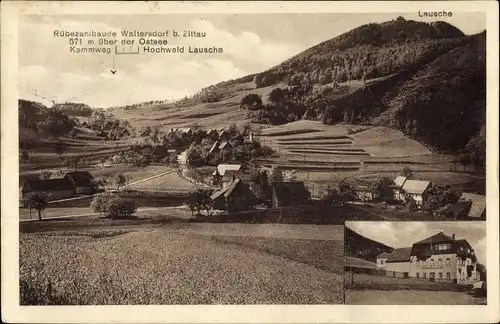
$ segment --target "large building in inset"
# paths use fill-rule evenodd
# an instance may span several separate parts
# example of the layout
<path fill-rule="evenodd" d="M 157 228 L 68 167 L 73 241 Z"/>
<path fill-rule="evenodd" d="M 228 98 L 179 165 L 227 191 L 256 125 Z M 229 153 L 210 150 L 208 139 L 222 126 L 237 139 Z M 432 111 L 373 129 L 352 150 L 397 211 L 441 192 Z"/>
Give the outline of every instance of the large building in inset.
<path fill-rule="evenodd" d="M 476 265 L 477 259 L 473 249 L 466 239 L 456 239 L 454 233 L 451 237 L 441 231 L 438 233 L 415 243 L 411 247 L 399 248 L 395 249 L 390 253 L 383 253 L 377 256 L 377 269 L 386 271 L 387 276 L 398 277 L 406 277 L 424 279 L 428 279 L 434 281 L 443 281 L 463 283 L 470 283 L 478 280 L 478 276 L 476 272 Z"/>

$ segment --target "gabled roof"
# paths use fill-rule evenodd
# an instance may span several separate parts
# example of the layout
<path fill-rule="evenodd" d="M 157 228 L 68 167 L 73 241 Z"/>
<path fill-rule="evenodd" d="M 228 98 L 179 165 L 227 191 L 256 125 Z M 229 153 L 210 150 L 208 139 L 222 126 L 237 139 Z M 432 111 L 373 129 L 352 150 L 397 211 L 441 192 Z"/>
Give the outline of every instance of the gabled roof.
<path fill-rule="evenodd" d="M 376 257 L 378 258 L 376 259 L 387 259 L 389 257 L 390 253 L 384 252 L 382 253 Z"/>
<path fill-rule="evenodd" d="M 472 203 L 471 207 L 468 213 L 468 216 L 478 218 L 482 216 L 486 209 L 486 198 L 484 195 L 480 195 L 469 193 L 465 193 L 465 191 L 462 195 L 461 199 L 471 201 Z"/>
<path fill-rule="evenodd" d="M 65 177 L 71 181 L 76 186 L 87 186 L 92 184 L 93 176 L 87 171 L 73 171 L 75 172 L 70 172 L 66 173 Z"/>
<path fill-rule="evenodd" d="M 228 181 L 232 181 L 233 177 L 235 177 L 239 176 L 240 172 L 239 170 L 226 170 L 224 176 L 222 177 L 222 181 L 224 182 Z"/>
<path fill-rule="evenodd" d="M 412 180 L 406 180 L 403 185 L 402 189 L 407 193 L 414 194 L 422 194 L 424 193 L 426 189 L 430 187 L 430 181 Z"/>
<path fill-rule="evenodd" d="M 64 179 L 45 179 L 27 180 L 23 185 L 23 191 L 28 192 L 42 192 L 63 191 L 72 190 L 73 188 L 72 184 L 67 179 L 63 178 Z"/>
<path fill-rule="evenodd" d="M 406 247 L 402 248 L 395 248 L 387 257 L 386 263 L 387 262 L 405 262 L 410 260 L 410 256 L 412 249 L 412 247 Z M 377 257 L 380 258 L 380 257 L 381 256 Z"/>
<path fill-rule="evenodd" d="M 231 194 L 235 189 L 241 182 L 240 179 L 235 179 L 227 188 L 227 189 L 224 194 L 224 195 L 226 198 L 230 196 Z"/>
<path fill-rule="evenodd" d="M 214 200 L 218 198 L 224 194 L 227 190 L 229 188 L 225 187 L 227 188 L 224 188 L 220 190 L 213 193 L 210 198 L 212 199 L 210 200 Z"/>
<path fill-rule="evenodd" d="M 224 176 L 224 175 L 227 170 L 237 170 L 237 171 L 241 169 L 241 164 L 220 164 L 217 166 L 217 170 L 219 173 L 219 175 Z M 214 176 L 215 174 L 215 170 L 213 174 Z"/>
<path fill-rule="evenodd" d="M 406 177 L 402 176 L 397 176 L 394 180 L 394 182 L 395 186 L 400 187 L 402 187 L 403 186 L 407 179 Z"/>
<path fill-rule="evenodd" d="M 378 267 L 375 263 L 362 259 L 354 257 L 346 256 L 345 259 L 345 266 L 347 267 L 358 268 L 371 269 L 375 269 Z"/>
<path fill-rule="evenodd" d="M 300 182 L 296 181 L 297 182 L 274 182 L 272 185 L 273 189 L 276 194 L 277 199 L 280 201 L 285 201 L 296 202 L 308 200 L 310 199 L 310 194 L 305 185 L 304 182 Z"/>
<path fill-rule="evenodd" d="M 230 143 L 226 141 L 224 141 L 219 145 L 219 149 L 223 149 L 227 147 L 227 148 L 231 148 L 232 147 Z"/>
<path fill-rule="evenodd" d="M 413 244 L 418 244 L 435 243 L 442 243 L 455 241 L 453 238 L 445 234 L 442 231 L 438 233 L 431 236 L 427 238 L 422 240 L 415 243 Z"/>
<path fill-rule="evenodd" d="M 219 142 L 220 141 L 215 141 L 215 143 L 214 143 L 209 151 L 209 153 L 210 153 L 214 152 L 217 148 L 218 150 Z"/>

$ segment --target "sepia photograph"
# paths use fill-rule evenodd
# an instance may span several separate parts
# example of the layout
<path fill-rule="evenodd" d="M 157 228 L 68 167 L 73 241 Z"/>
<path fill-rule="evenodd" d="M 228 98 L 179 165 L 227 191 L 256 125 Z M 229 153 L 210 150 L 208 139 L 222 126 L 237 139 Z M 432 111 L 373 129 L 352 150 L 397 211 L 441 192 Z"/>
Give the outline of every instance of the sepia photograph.
<path fill-rule="evenodd" d="M 406 304 L 419 305 L 423 304 L 446 305 L 486 305 L 486 229 L 485 222 L 345 222 L 345 284 L 346 304 Z"/>
<path fill-rule="evenodd" d="M 267 322 L 283 321 L 286 316 L 318 322 L 380 320 L 361 305 L 479 305 L 486 309 L 498 301 L 498 290 L 486 294 L 487 273 L 492 288 L 499 264 L 490 258 L 498 233 L 490 234 L 498 219 L 498 202 L 491 184 L 496 153 L 492 145 L 491 85 L 497 82 L 490 57 L 492 37 L 499 32 L 485 7 L 474 11 L 464 5 L 438 7 L 426 2 L 370 10 L 353 2 L 338 10 L 325 1 L 308 6 L 300 2 L 268 3 L 269 9 L 259 9 L 249 2 L 96 3 L 96 7 L 54 1 L 49 3 L 2 4 L 2 19 L 8 7 L 14 20 L 2 20 L 2 56 L 9 54 L 12 67 L 2 66 L 2 235 L 9 232 L 9 241 L 2 239 L 2 256 L 16 271 L 8 274 L 14 289 L 1 297 L 22 313 L 59 312 L 67 306 L 80 314 L 88 306 L 124 306 L 127 321 L 141 319 L 145 311 L 158 321 L 163 308 L 183 310 L 171 321 L 238 321 L 222 310 L 238 306 L 247 322 L 246 306 Z"/>
<path fill-rule="evenodd" d="M 483 14 L 459 14 L 456 21 L 423 20 L 416 15 L 373 14 L 331 15 L 259 15 L 33 16 L 21 17 L 19 29 L 19 88 L 20 304 L 286 304 L 343 303 L 343 221 L 348 220 L 402 220 L 485 219 L 485 28 Z M 272 22 L 280 22 L 281 29 L 270 31 Z M 296 239 L 294 232 L 311 234 Z"/>

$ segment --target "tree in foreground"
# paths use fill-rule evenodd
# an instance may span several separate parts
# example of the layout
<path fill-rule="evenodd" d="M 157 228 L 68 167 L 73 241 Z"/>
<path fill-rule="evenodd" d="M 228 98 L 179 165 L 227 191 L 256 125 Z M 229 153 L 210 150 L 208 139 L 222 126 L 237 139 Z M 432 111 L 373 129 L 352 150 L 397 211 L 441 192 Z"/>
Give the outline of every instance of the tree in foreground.
<path fill-rule="evenodd" d="M 30 214 L 30 219 L 31 217 L 31 211 L 32 209 L 36 209 L 38 213 L 38 219 L 42 221 L 42 217 L 41 212 L 47 208 L 48 202 L 45 194 L 35 194 L 28 197 L 25 202 L 26 206 L 29 208 Z"/>
<path fill-rule="evenodd" d="M 201 210 L 205 210 L 207 213 L 207 215 L 210 215 L 210 211 L 213 207 L 213 203 L 211 199 L 211 191 L 206 189 L 198 189 L 195 191 L 190 193 L 188 197 L 186 202 L 191 211 L 193 216 L 196 210 L 196 215 L 201 215 Z"/>

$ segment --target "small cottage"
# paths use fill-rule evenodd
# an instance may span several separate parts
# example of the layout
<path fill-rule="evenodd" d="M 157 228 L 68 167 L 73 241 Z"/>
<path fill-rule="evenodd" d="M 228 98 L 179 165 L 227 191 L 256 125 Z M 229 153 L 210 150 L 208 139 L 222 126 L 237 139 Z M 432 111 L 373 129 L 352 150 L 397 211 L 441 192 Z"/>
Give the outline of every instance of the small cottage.
<path fill-rule="evenodd" d="M 213 203 L 214 209 L 223 210 L 230 212 L 236 212 L 248 210 L 253 206 L 254 206 L 258 203 L 257 199 L 246 184 L 239 179 L 234 179 L 227 187 L 220 190 L 214 193 L 211 197 Z"/>
<path fill-rule="evenodd" d="M 75 192 L 74 188 L 71 182 L 64 178 L 61 179 L 45 179 L 27 180 L 23 185 L 21 189 L 21 197 L 24 199 L 37 194 L 42 195 L 46 195 L 48 200 L 54 200 L 68 198 L 73 196 Z"/>
<path fill-rule="evenodd" d="M 311 195 L 303 182 L 274 182 L 272 185 L 272 207 L 276 208 L 284 206 L 303 205 L 309 204 L 311 201 Z"/>
<path fill-rule="evenodd" d="M 421 207 L 424 203 L 428 195 L 428 192 L 431 187 L 431 181 L 413 180 L 406 180 L 403 185 L 402 189 L 405 195 L 408 195 L 415 200 L 417 206 Z"/>

